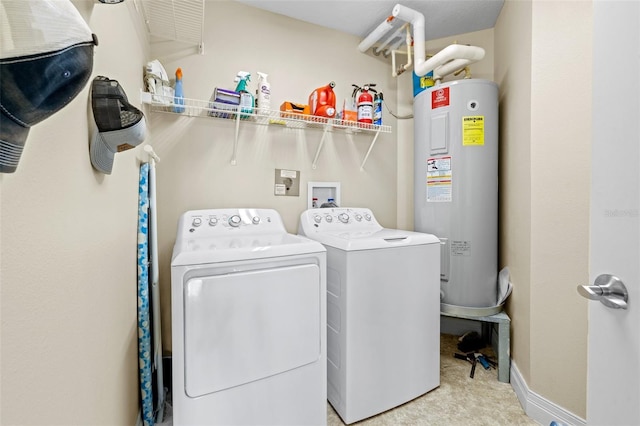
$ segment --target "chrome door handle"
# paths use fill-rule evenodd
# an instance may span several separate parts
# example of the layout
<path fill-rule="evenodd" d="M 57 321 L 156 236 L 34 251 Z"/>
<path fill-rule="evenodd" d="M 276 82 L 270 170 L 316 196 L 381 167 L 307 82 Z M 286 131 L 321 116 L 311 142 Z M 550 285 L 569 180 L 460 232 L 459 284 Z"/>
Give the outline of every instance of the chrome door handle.
<path fill-rule="evenodd" d="M 578 293 L 584 297 L 593 300 L 597 300 L 608 307 L 616 309 L 627 309 L 628 295 L 627 289 L 623 283 L 618 277 L 608 274 L 602 274 L 595 279 L 594 284 L 589 286 L 585 285 L 581 285 L 577 286 Z"/>

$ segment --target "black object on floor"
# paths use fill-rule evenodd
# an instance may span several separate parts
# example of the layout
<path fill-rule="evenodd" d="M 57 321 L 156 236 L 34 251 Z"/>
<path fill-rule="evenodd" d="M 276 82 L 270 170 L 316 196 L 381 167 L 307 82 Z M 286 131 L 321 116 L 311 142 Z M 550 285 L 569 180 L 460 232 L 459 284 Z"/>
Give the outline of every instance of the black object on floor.
<path fill-rule="evenodd" d="M 466 333 L 459 338 L 459 342 L 457 346 L 459 350 L 465 353 L 476 351 L 486 346 L 485 343 L 479 334 L 479 333 L 473 331 Z"/>

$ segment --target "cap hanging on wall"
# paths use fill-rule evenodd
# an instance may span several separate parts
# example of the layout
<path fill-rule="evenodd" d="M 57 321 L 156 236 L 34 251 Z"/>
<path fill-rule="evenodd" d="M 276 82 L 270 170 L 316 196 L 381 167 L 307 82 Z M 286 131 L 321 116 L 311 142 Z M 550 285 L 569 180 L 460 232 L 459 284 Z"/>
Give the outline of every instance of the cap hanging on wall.
<path fill-rule="evenodd" d="M 142 143 L 146 136 L 146 123 L 144 115 L 141 111 L 129 103 L 126 94 L 118 82 L 102 76 L 98 76 L 92 81 L 91 96 L 92 110 L 96 127 L 90 145 L 90 157 L 92 165 L 99 171 L 106 174 L 111 174 L 115 153 L 130 149 Z"/>
<path fill-rule="evenodd" d="M 93 68 L 93 50 L 97 40 L 75 6 L 68 0 L 21 0 L 0 2 L 0 21 L 2 25 L 0 44 L 0 173 L 13 173 L 17 169 L 30 127 L 51 116 L 72 101 L 88 82 Z"/>

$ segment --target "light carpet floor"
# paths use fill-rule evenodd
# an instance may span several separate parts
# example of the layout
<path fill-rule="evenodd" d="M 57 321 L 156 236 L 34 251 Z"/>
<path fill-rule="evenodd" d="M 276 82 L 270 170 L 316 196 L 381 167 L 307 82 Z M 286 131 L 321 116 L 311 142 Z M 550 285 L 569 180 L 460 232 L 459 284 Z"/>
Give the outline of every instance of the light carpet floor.
<path fill-rule="evenodd" d="M 399 426 L 403 425 L 422 426 L 454 426 L 539 425 L 525 414 L 510 383 L 502 383 L 497 380 L 497 369 L 485 370 L 478 362 L 473 379 L 469 377 L 471 364 L 466 361 L 454 358 L 453 354 L 457 351 L 457 336 L 442 334 L 441 339 L 440 386 L 426 394 L 396 408 L 353 424 L 360 426 Z M 332 407 L 328 403 L 327 412 L 327 426 L 340 426 L 345 425 Z M 480 351 L 495 359 L 493 351 L 488 347 Z"/>

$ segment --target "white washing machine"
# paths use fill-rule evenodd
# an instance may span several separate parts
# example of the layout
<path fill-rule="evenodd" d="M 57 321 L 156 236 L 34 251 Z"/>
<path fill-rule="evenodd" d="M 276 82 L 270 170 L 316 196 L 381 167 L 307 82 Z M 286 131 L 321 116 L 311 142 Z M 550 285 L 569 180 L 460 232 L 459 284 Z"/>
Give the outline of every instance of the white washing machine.
<path fill-rule="evenodd" d="M 326 250 L 319 243 L 297 235 L 287 234 L 278 212 L 266 209 L 221 209 L 190 211 L 181 215 L 172 260 L 171 286 L 172 302 L 172 389 L 174 425 L 326 425 Z"/>
<path fill-rule="evenodd" d="M 363 208 L 323 208 L 306 210 L 301 216 L 299 233 L 322 243 L 327 248 L 327 327 L 328 399 L 345 423 L 349 424 L 377 414 L 407 402 L 439 386 L 440 310 L 440 240 L 433 235 L 399 230 L 385 229 L 378 223 L 370 210 Z"/>

